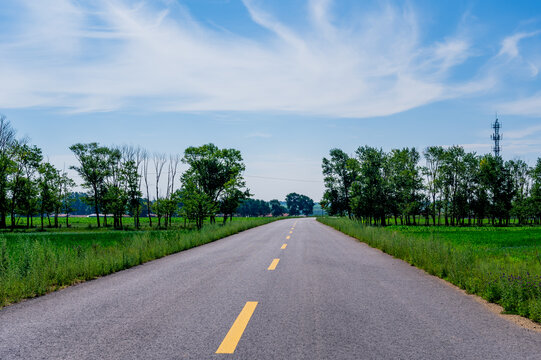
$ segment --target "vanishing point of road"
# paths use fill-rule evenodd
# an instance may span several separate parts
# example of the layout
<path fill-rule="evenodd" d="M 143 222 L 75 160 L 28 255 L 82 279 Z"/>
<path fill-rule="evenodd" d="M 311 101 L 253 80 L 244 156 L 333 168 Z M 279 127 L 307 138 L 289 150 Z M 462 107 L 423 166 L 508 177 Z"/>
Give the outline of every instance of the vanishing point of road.
<path fill-rule="evenodd" d="M 108 276 L 4 308 L 0 312 L 0 359 L 341 359 L 541 359 L 541 334 L 520 327 L 493 313 L 477 301 L 419 270 L 363 244 L 309 218 L 282 220 Z"/>

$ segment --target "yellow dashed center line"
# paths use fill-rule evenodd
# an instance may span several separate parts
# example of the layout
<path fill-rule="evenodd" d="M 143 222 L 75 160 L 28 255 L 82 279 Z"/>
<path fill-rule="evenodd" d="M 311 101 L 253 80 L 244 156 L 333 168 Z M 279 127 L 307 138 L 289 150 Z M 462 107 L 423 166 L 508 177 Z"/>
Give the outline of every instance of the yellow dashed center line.
<path fill-rule="evenodd" d="M 234 353 L 237 345 L 240 340 L 247 325 L 258 303 L 259 302 L 253 301 L 247 302 L 235 321 L 216 352 L 218 354 L 230 354 Z"/>
<path fill-rule="evenodd" d="M 290 231 L 289 234 L 292 234 L 292 231 Z"/>
<path fill-rule="evenodd" d="M 287 236 L 286 239 L 288 240 L 292 237 L 289 236 Z"/>
<path fill-rule="evenodd" d="M 281 249 L 286 249 L 287 245 L 285 242 L 281 247 Z"/>
<path fill-rule="evenodd" d="M 275 270 L 280 259 L 276 258 L 271 262 L 271 263 L 269 267 L 268 266 L 268 270 Z"/>

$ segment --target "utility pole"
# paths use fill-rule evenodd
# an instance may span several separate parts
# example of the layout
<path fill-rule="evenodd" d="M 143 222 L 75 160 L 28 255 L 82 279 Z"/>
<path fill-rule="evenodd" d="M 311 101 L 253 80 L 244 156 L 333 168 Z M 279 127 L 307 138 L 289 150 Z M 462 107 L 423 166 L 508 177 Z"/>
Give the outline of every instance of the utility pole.
<path fill-rule="evenodd" d="M 500 142 L 503 138 L 503 134 L 500 134 L 499 130 L 500 132 L 501 125 L 499 122 L 497 115 L 496 114 L 496 119 L 494 123 L 492 125 L 493 130 L 494 128 L 494 132 L 491 136 L 491 140 L 495 141 L 494 142 L 494 145 L 493 150 L 495 157 L 500 157 L 500 153 L 501 149 Z"/>

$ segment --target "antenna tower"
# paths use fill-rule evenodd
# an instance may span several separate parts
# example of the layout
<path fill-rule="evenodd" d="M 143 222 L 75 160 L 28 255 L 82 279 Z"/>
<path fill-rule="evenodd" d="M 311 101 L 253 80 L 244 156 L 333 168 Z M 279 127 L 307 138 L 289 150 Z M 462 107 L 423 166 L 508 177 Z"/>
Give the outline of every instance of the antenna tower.
<path fill-rule="evenodd" d="M 500 157 L 501 146 L 500 145 L 500 141 L 503 140 L 503 134 L 500 134 L 500 131 L 501 125 L 499 122 L 497 115 L 496 114 L 496 119 L 494 123 L 492 125 L 493 130 L 494 128 L 494 132 L 491 136 L 491 140 L 495 141 L 494 142 L 494 146 L 492 150 L 493 150 L 495 157 Z"/>

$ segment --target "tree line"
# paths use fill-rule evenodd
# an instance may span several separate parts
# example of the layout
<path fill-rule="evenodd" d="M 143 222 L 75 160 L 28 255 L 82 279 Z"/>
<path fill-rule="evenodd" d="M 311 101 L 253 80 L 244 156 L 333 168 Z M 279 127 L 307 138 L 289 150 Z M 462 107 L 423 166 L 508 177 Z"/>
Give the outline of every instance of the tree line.
<path fill-rule="evenodd" d="M 0 115 L 0 228 L 7 228 L 7 217 L 11 218 L 11 228 L 13 229 L 17 226 L 20 219 L 15 216 L 20 213 L 26 217 L 26 227 L 33 227 L 33 215 L 40 214 L 42 229 L 44 225 L 44 216 L 52 227 L 50 214 L 54 214 L 54 226 L 59 226 L 58 215 L 63 212 L 69 212 L 71 200 L 69 195 L 75 184 L 73 180 L 69 178 L 66 172 L 55 168 L 52 164 L 44 160 L 42 152 L 37 146 L 28 144 L 28 139 L 17 139 L 15 131 L 6 117 Z"/>
<path fill-rule="evenodd" d="M 385 225 L 394 220 L 394 224 L 416 225 L 422 222 L 427 225 L 482 225 L 486 219 L 493 225 L 509 225 L 512 219 L 520 225 L 541 223 L 541 157 L 533 168 L 521 160 L 504 161 L 501 157 L 488 154 L 479 156 L 474 152 L 466 152 L 462 146 L 443 147 L 432 146 L 425 149 L 422 155 L 414 148 L 393 149 L 387 152 L 375 147 L 361 146 L 350 156 L 340 149 L 330 149 L 329 157 L 322 160 L 325 190 L 321 204 L 329 214 L 353 217 L 370 224 Z"/>
<path fill-rule="evenodd" d="M 242 200 L 237 209 L 237 213 L 242 216 L 248 217 L 263 216 L 271 215 L 275 217 L 287 215 L 294 216 L 303 215 L 308 216 L 313 214 L 314 201 L 307 196 L 295 193 L 291 193 L 286 196 L 286 206 L 283 206 L 279 200 L 274 199 L 268 202 L 263 200 L 249 199 Z"/>
<path fill-rule="evenodd" d="M 112 225 L 116 228 L 122 228 L 125 214 L 132 216 L 136 228 L 140 227 L 141 208 L 145 208 L 150 226 L 169 227 L 173 215 L 179 215 L 201 228 L 205 219 L 215 222 L 216 214 L 223 214 L 224 223 L 233 216 L 241 201 L 251 196 L 243 178 L 245 167 L 240 151 L 235 149 L 221 149 L 213 144 L 187 148 L 183 154 L 168 155 L 160 153 L 151 153 L 140 147 L 126 146 L 119 147 L 115 146 L 109 147 L 93 142 L 85 144 L 79 143 L 69 147 L 80 164 L 69 167 L 77 172 L 83 181 L 81 185 L 87 192 L 83 200 L 94 210 L 98 227 L 107 226 L 108 215 L 112 215 Z M 5 116 L 0 116 L 0 228 L 8 228 L 7 218 L 11 219 L 11 228 L 19 227 L 18 221 L 24 216 L 28 227 L 33 227 L 34 216 L 40 215 L 42 228 L 46 217 L 50 226 L 59 227 L 58 215 L 62 213 L 69 214 L 73 209 L 73 204 L 81 199 L 72 192 L 76 185 L 66 172 L 58 169 L 44 159 L 41 149 L 28 143 L 28 139 L 17 139 L 15 130 Z M 180 163 L 188 167 L 180 174 Z M 66 215 L 66 226 L 70 219 Z M 54 220 L 51 224 L 51 214 Z"/>

